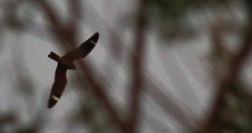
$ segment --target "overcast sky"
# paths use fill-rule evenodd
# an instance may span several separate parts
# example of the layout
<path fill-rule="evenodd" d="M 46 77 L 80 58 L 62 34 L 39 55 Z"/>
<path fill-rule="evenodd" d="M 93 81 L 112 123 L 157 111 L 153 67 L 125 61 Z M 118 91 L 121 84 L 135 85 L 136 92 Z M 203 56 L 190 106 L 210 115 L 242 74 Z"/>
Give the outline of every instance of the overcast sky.
<path fill-rule="evenodd" d="M 164 85 L 164 92 L 171 95 L 175 101 L 185 109 L 192 113 L 192 119 L 198 119 L 204 114 L 213 93 L 213 84 L 209 70 L 209 66 L 207 60 L 207 53 L 209 48 L 209 44 L 207 34 L 203 32 L 200 36 L 189 41 L 183 42 L 175 42 L 183 45 L 174 45 L 170 47 L 163 45 L 158 45 L 162 43 L 155 35 L 156 34 L 151 32 L 147 34 L 147 57 L 146 64 L 147 75 L 150 74 L 159 82 Z M 21 34 L 15 36 L 11 34 L 6 34 L 4 42 L 4 46 L 1 51 L 0 62 L 0 110 L 5 111 L 14 108 L 19 110 L 24 121 L 29 121 L 30 115 L 27 110 L 32 110 L 32 108 L 28 109 L 24 107 L 17 93 L 13 93 L 15 89 L 13 83 L 15 78 L 13 62 L 13 52 L 20 50 L 21 58 L 23 64 L 30 72 L 36 85 L 38 103 L 34 106 L 42 106 L 46 107 L 47 100 L 53 80 L 56 66 L 56 62 L 50 60 L 47 56 L 52 50 L 61 55 L 63 51 L 56 46 L 54 41 L 47 39 L 47 33 L 40 37 L 29 34 Z M 129 15 L 133 13 L 136 5 L 133 0 L 87 0 L 84 5 L 85 19 L 82 23 L 82 30 L 83 36 L 80 37 L 80 42 L 82 42 L 95 32 L 100 32 L 100 38 L 96 47 L 86 59 L 91 61 L 97 67 L 97 71 L 106 77 L 109 73 L 106 71 L 105 62 L 109 54 L 107 49 L 109 41 L 108 29 L 112 27 L 119 32 L 125 32 L 121 35 L 125 44 L 131 45 L 132 41 L 132 37 L 131 32 L 124 27 L 123 23 L 120 22 L 120 18 L 125 15 Z M 61 100 L 53 110 L 45 111 L 51 117 L 49 122 L 45 131 L 49 133 L 55 132 L 68 132 L 64 129 L 67 128 L 66 123 L 64 119 L 66 115 L 71 109 L 69 105 L 76 103 L 76 88 L 75 90 L 69 81 L 66 92 Z M 127 63 L 122 62 L 122 65 L 117 67 L 113 73 L 117 73 L 114 78 L 118 83 L 112 86 L 110 92 L 115 100 L 117 105 L 125 108 L 126 100 L 124 96 L 126 90 L 124 89 L 127 82 L 125 71 L 126 67 L 124 67 Z M 173 133 L 181 133 L 180 126 L 176 124 L 173 120 L 168 118 L 161 110 L 154 108 L 148 103 L 144 103 L 146 114 L 154 114 L 157 119 L 166 124 Z M 62 11 L 64 16 L 64 5 L 57 1 L 58 9 Z M 144 133 L 153 132 L 144 125 L 142 131 Z M 252 80 L 252 74 L 249 70 L 246 75 Z M 42 16 L 37 15 L 37 18 L 39 22 Z M 68 74 L 74 73 L 71 70 Z M 161 113 L 156 114 L 157 111 Z"/>

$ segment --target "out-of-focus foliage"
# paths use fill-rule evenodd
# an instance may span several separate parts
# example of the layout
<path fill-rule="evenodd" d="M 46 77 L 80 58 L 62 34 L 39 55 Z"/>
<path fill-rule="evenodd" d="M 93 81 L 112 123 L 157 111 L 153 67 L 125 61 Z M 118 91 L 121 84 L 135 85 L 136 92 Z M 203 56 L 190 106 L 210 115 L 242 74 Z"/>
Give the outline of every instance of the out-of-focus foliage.
<path fill-rule="evenodd" d="M 10 29 L 17 31 L 19 31 L 23 30 L 29 26 L 32 22 L 34 18 L 35 9 L 34 8 L 30 2 L 25 0 L 18 1 L 14 0 L 10 0 L 12 1 L 4 1 L 2 2 L 2 6 L 1 10 L 3 13 L 4 14 L 3 19 L 4 25 Z"/>
<path fill-rule="evenodd" d="M 230 89 L 231 90 L 229 94 L 225 97 L 225 101 L 224 104 L 220 110 L 219 115 L 219 123 L 216 123 L 215 127 L 213 127 L 213 130 L 218 131 L 228 132 L 237 133 L 247 133 L 252 132 L 252 100 L 252 96 L 249 92 L 248 94 L 246 87 L 247 87 L 244 83 L 237 81 L 238 82 L 234 83 Z"/>
<path fill-rule="evenodd" d="M 159 35 L 167 41 L 178 38 L 179 39 L 186 39 L 192 37 L 195 30 L 190 24 L 188 20 L 188 14 L 208 10 L 213 10 L 220 7 L 224 7 L 237 0 L 149 0 L 148 6 L 146 14 L 150 21 L 151 26 L 160 33 Z M 218 113 L 218 123 L 215 124 L 213 130 L 217 132 L 223 131 L 228 132 L 252 132 L 252 103 L 251 94 L 247 93 L 246 90 L 247 86 L 242 82 L 238 82 L 233 84 L 228 95 L 226 96 L 223 105 Z M 110 116 L 104 106 L 95 96 L 85 95 L 81 94 L 80 97 L 85 97 L 85 100 L 81 99 L 81 104 L 77 104 L 76 109 L 71 115 L 68 121 L 70 126 L 73 126 L 79 124 L 87 125 L 89 131 L 95 133 L 112 133 L 112 131 L 117 132 L 116 127 L 112 124 Z M 33 15 L 38 10 L 36 6 L 32 6 L 29 0 L 22 0 L 18 2 L 15 0 L 10 1 L 6 0 L 0 3 L 4 6 L 0 9 L 4 15 L 1 19 L 5 26 L 9 29 L 22 32 L 26 30 L 35 21 Z M 28 100 L 24 100 L 29 107 L 34 107 L 35 102 L 29 99 L 34 99 L 36 84 L 28 70 L 22 66 L 22 62 L 19 57 L 15 62 L 17 71 L 15 71 L 16 77 L 16 90 L 21 94 L 25 96 Z M 0 113 L 0 132 L 2 132 L 2 127 L 6 127 L 8 124 L 16 128 L 12 129 L 19 133 L 31 133 L 38 132 L 43 124 L 47 122 L 47 119 L 43 120 L 44 116 L 38 112 L 37 113 L 41 115 L 35 115 L 34 121 L 31 117 L 32 123 L 24 125 L 21 120 L 19 127 L 15 127 L 15 122 L 17 121 L 16 114 L 6 113 Z M 227 69 L 226 65 L 229 65 L 229 59 L 233 58 L 221 44 L 217 44 L 212 53 L 214 57 L 212 66 L 221 66 L 221 72 L 216 70 L 212 73 L 223 75 L 223 69 Z M 212 36 L 219 43 L 223 43 L 218 39 L 218 34 Z M 81 86 L 77 88 L 86 88 L 86 84 Z M 0 36 L 2 33 L 0 28 Z M 211 44 L 215 44 L 214 40 Z M 216 33 L 221 33 L 218 30 Z M 214 79 L 219 80 L 219 77 Z M 112 66 L 116 66 L 113 63 Z M 90 92 L 85 92 L 89 94 Z"/>
<path fill-rule="evenodd" d="M 226 5 L 235 0 L 149 0 L 148 8 L 147 13 L 150 19 L 152 25 L 157 28 L 160 32 L 160 36 L 165 38 L 167 40 L 179 38 L 179 39 L 191 37 L 193 35 L 194 31 L 191 26 L 188 20 L 188 11 L 200 11 L 202 12 L 205 8 L 212 9 L 222 6 L 226 6 Z"/>
<path fill-rule="evenodd" d="M 73 114 L 71 114 L 69 124 L 77 123 L 81 123 L 89 126 L 88 127 L 89 132 L 98 133 L 102 132 L 105 133 L 113 133 L 115 129 L 114 128 L 111 124 L 112 123 L 109 118 L 108 114 L 104 109 L 102 105 L 92 96 L 90 95 L 86 95 L 86 98 L 88 99 L 84 100 L 82 98 L 83 103 L 82 101 L 73 112 Z M 81 101 L 81 97 L 80 99 Z"/>

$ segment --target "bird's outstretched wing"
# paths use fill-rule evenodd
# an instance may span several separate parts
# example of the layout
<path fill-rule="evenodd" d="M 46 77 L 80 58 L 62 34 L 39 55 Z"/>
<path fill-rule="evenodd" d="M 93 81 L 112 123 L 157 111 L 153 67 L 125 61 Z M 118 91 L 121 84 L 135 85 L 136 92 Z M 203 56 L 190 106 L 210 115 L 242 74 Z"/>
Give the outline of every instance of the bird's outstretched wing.
<path fill-rule="evenodd" d="M 74 49 L 70 51 L 65 55 L 62 57 L 64 61 L 65 60 L 66 60 L 70 62 L 74 61 L 74 60 L 82 58 L 86 56 L 95 46 L 99 38 L 99 33 L 96 32 L 96 33 L 92 35 L 89 39 L 82 43 L 79 47 Z"/>
<path fill-rule="evenodd" d="M 64 66 L 59 63 L 58 64 L 58 65 L 56 69 L 55 76 L 55 80 L 53 85 L 52 88 L 49 98 L 48 104 L 48 108 L 52 108 L 58 101 L 62 94 L 65 88 L 67 81 L 67 79 L 66 74 L 67 70 Z"/>

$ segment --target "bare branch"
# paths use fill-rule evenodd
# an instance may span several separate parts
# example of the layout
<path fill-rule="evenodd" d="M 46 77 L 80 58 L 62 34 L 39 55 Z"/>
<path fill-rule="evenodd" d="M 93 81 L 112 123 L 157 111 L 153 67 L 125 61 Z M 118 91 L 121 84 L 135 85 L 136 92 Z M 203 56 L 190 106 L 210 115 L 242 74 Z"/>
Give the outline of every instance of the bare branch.
<path fill-rule="evenodd" d="M 56 28 L 61 28 L 62 25 L 63 27 L 62 21 L 61 23 L 60 18 L 59 16 L 52 6 L 46 1 L 48 0 L 32 0 L 38 4 L 36 5 L 38 5 L 42 8 L 43 12 L 47 18 L 47 20 L 51 23 L 49 24 L 54 24 L 52 25 L 58 27 Z"/>
<path fill-rule="evenodd" d="M 242 43 L 241 48 L 238 53 L 233 59 L 230 66 L 229 73 L 226 75 L 225 75 L 224 79 L 219 82 L 217 89 L 217 94 L 215 98 L 214 99 L 212 106 L 210 107 L 210 111 L 206 121 L 200 128 L 199 132 L 211 132 L 212 127 L 214 124 L 214 123 L 218 122 L 218 114 L 220 109 L 223 105 L 224 98 L 227 93 L 229 92 L 229 88 L 231 87 L 233 82 L 237 79 L 244 64 L 252 49 L 252 4 L 250 0 L 247 0 L 248 10 L 249 16 L 248 27 L 246 32 Z"/>
<path fill-rule="evenodd" d="M 107 110 L 108 112 L 111 116 L 115 124 L 116 124 L 123 130 L 121 131 L 125 131 L 124 129 L 126 128 L 120 117 L 118 112 L 117 112 L 115 107 L 113 105 L 108 95 L 105 90 L 104 86 L 100 83 L 93 77 L 94 73 L 94 71 L 91 66 L 90 66 L 85 62 L 81 62 L 77 63 L 79 64 L 81 68 L 85 78 L 88 82 L 92 88 L 91 90 L 93 94 L 97 97 Z"/>
<path fill-rule="evenodd" d="M 130 107 L 129 111 L 130 115 L 129 114 L 128 128 L 128 132 L 133 133 L 137 132 L 136 128 L 139 124 L 140 118 L 139 120 L 140 108 L 140 103 L 141 93 L 143 90 L 143 70 L 144 70 L 143 66 L 145 47 L 145 38 L 146 21 L 146 17 L 144 13 L 145 7 L 146 9 L 146 4 L 147 4 L 145 0 L 140 0 L 139 3 L 139 7 L 138 16 L 136 19 L 136 29 L 135 34 L 136 32 L 134 46 L 132 56 L 131 70 L 133 75 L 132 76 L 132 84 L 129 91 L 130 91 L 129 96 L 129 103 Z"/>
<path fill-rule="evenodd" d="M 88 81 L 88 82 L 91 87 L 91 91 L 96 97 L 104 106 L 104 107 L 108 112 L 113 120 L 114 124 L 118 126 L 122 132 L 127 131 L 124 129 L 126 129 L 124 124 L 120 118 L 119 115 L 108 96 L 105 90 L 106 90 L 104 86 L 99 82 L 98 82 L 94 73 L 94 71 L 90 65 L 88 65 L 87 61 L 83 62 L 79 62 L 78 64 L 80 67 L 82 71 L 85 76 L 86 81 Z M 73 47 L 76 45 L 75 41 L 77 34 L 78 25 L 76 21 L 70 20 L 70 24 L 76 26 L 67 26 L 69 27 L 62 26 L 62 24 L 57 15 L 50 5 L 46 2 L 41 0 L 36 0 L 37 4 L 39 4 L 47 15 L 47 19 L 51 24 L 55 25 L 59 24 L 60 25 L 55 28 L 57 29 L 52 31 L 52 33 L 56 36 L 56 40 L 57 40 L 59 44 L 64 43 L 64 41 L 61 41 L 66 39 L 66 41 L 71 42 L 73 42 L 69 44 Z M 70 30 L 66 28 L 71 28 L 69 29 L 75 33 L 64 32 Z M 72 10 L 72 14 L 77 12 L 79 10 L 74 10 L 70 9 Z M 72 3 L 71 8 L 76 8 L 75 6 L 77 5 L 73 4 Z M 73 18 L 71 19 L 75 19 L 77 18 Z"/>

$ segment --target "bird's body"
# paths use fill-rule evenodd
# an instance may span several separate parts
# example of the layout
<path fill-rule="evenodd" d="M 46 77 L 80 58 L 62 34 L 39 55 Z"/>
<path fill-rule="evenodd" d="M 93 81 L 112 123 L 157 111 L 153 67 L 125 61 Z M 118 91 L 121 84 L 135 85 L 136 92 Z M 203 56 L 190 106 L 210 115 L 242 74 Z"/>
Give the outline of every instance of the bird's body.
<path fill-rule="evenodd" d="M 60 57 L 56 54 L 53 52 L 52 52 L 47 56 L 50 58 L 58 62 L 58 63 L 55 74 L 55 80 L 53 84 L 51 92 L 49 98 L 48 104 L 48 108 L 51 108 L 57 103 L 61 96 L 64 90 L 67 83 L 67 80 L 66 73 L 68 69 L 74 69 L 76 68 L 73 62 L 78 59 L 83 58 L 88 55 L 89 52 L 93 49 L 97 42 L 99 38 L 99 34 L 97 33 L 94 34 L 94 35 L 90 37 L 87 41 L 83 42 L 79 47 L 74 49 L 70 51 L 66 54 L 64 56 Z"/>

